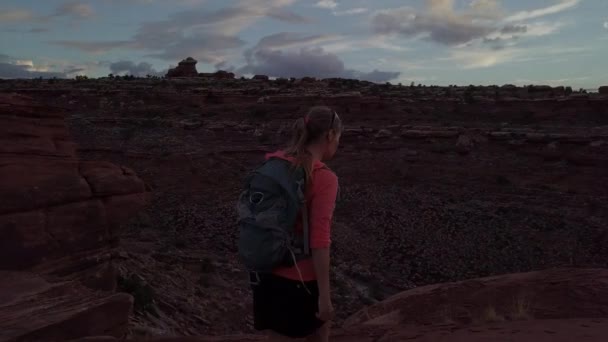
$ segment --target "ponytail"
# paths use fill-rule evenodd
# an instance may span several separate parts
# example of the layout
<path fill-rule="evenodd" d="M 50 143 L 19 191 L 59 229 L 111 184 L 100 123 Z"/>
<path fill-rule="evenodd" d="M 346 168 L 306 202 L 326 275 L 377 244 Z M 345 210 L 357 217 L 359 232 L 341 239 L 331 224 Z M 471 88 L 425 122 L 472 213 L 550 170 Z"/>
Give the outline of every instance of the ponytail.
<path fill-rule="evenodd" d="M 302 167 L 305 172 L 306 183 L 309 184 L 312 178 L 312 156 L 307 149 L 310 136 L 305 118 L 300 118 L 294 123 L 293 130 L 293 134 L 291 142 L 286 150 L 286 154 L 294 157 L 296 162 L 296 167 Z"/>
<path fill-rule="evenodd" d="M 311 184 L 313 169 L 313 158 L 311 154 L 308 150 L 308 146 L 319 139 L 331 130 L 338 132 L 342 131 L 342 124 L 336 112 L 326 106 L 315 106 L 310 109 L 305 117 L 297 119 L 293 126 L 293 133 L 291 141 L 285 151 L 287 155 L 294 157 L 296 166 L 304 169 L 306 177 L 306 184 Z"/>

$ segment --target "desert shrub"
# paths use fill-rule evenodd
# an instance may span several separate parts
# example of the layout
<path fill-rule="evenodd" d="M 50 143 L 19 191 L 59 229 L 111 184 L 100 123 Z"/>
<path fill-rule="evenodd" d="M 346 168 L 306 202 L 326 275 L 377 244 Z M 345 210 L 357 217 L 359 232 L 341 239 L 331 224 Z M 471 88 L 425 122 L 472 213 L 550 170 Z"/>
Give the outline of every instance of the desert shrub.
<path fill-rule="evenodd" d="M 117 280 L 118 287 L 121 292 L 125 292 L 131 294 L 134 299 L 134 310 L 141 312 L 148 312 L 156 314 L 154 307 L 154 293 L 152 287 L 145 283 L 143 279 L 137 275 L 132 274 L 126 277 L 119 276 Z"/>

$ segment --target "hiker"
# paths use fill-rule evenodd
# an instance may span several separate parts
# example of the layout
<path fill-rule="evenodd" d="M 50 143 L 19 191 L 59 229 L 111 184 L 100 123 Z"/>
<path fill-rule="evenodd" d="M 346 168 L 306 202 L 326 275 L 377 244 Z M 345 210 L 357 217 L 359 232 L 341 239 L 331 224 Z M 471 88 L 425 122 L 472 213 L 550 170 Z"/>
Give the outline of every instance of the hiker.
<path fill-rule="evenodd" d="M 337 113 L 324 105 L 311 108 L 306 116 L 295 121 L 292 140 L 286 149 L 265 155 L 266 163 L 258 168 L 257 175 L 249 177 L 248 190 L 243 192 L 239 203 L 240 231 L 239 250 L 250 270 L 250 281 L 253 294 L 254 328 L 259 331 L 270 331 L 270 341 L 282 341 L 294 338 L 305 338 L 309 341 L 328 341 L 331 321 L 334 314 L 330 293 L 330 228 L 338 190 L 338 177 L 322 162 L 333 158 L 338 147 L 342 129 L 342 123 Z M 300 197 L 298 211 L 291 211 L 293 200 L 297 192 Z M 278 181 L 283 187 L 274 188 Z"/>

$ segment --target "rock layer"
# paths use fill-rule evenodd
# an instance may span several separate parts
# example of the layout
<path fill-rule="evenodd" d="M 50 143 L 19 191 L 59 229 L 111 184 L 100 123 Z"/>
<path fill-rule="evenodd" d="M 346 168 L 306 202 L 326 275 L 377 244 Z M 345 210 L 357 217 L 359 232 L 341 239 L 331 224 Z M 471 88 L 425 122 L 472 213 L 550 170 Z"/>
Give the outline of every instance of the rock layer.
<path fill-rule="evenodd" d="M 139 210 L 146 202 L 147 192 L 144 183 L 130 170 L 109 163 L 83 162 L 76 157 L 74 145 L 69 139 L 62 111 L 56 108 L 38 106 L 30 97 L 2 94 L 0 101 L 0 234 L 0 341 L 38 340 L 60 340 L 101 333 L 119 337 L 125 333 L 132 304 L 131 295 L 112 293 L 116 286 L 116 276 L 111 263 L 112 247 L 116 244 L 119 224 Z"/>

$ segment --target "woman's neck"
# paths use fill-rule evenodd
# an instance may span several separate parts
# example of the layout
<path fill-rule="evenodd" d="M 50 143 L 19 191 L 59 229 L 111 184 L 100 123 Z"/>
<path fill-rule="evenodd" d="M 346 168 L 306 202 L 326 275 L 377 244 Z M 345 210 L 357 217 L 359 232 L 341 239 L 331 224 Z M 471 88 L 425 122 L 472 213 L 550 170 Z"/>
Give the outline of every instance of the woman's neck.
<path fill-rule="evenodd" d="M 313 144 L 315 145 L 310 145 L 307 149 L 312 156 L 314 160 L 317 160 L 322 161 L 323 155 L 323 148 L 317 144 Z"/>

